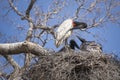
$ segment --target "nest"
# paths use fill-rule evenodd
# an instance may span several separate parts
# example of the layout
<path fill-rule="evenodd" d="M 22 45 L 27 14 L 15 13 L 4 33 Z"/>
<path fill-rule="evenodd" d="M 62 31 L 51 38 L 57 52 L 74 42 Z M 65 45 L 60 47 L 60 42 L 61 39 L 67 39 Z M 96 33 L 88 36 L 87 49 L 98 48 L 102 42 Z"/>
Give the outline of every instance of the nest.
<path fill-rule="evenodd" d="M 24 79 L 33 80 L 120 80 L 120 61 L 117 60 L 110 56 L 104 54 L 96 53 L 85 52 L 80 51 L 82 52 L 66 51 L 68 52 L 53 53 L 49 55 L 44 56 L 40 56 L 39 59 L 38 63 L 35 64 L 30 67 L 28 71 L 24 73 Z"/>

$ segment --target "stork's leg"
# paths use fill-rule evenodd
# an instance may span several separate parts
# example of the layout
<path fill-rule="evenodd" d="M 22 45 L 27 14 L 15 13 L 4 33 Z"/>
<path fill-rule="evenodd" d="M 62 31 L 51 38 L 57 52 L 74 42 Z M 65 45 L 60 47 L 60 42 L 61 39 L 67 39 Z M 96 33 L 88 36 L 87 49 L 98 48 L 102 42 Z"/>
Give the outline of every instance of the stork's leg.
<path fill-rule="evenodd" d="M 65 39 L 65 46 L 68 45 L 67 39 Z"/>
<path fill-rule="evenodd" d="M 65 49 L 67 49 L 68 51 L 69 46 L 66 38 L 65 41 Z"/>

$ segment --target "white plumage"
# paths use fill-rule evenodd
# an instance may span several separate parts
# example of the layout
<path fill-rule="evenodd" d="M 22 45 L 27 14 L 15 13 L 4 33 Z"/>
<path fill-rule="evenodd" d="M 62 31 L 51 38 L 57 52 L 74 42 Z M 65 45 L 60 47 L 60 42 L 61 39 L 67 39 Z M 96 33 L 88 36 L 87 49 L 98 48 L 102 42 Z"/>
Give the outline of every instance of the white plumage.
<path fill-rule="evenodd" d="M 73 20 L 72 19 L 68 19 L 64 21 L 58 28 L 56 32 L 56 40 L 55 41 L 56 47 L 58 47 L 64 42 L 65 42 L 66 39 L 71 35 L 72 31 L 69 30 L 73 28 Z"/>

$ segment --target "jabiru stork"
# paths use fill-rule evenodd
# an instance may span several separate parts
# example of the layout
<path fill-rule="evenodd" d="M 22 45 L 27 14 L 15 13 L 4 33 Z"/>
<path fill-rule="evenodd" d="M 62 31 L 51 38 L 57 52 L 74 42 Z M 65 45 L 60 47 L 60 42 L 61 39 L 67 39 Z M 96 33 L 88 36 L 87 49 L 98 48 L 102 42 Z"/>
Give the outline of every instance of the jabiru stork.
<path fill-rule="evenodd" d="M 102 51 L 102 45 L 97 43 L 94 41 L 87 41 L 84 39 L 78 36 L 76 37 L 81 41 L 81 45 L 79 47 L 77 44 L 74 40 L 70 40 L 70 46 L 69 44 L 70 48 L 70 49 L 74 49 L 77 48 L 83 51 L 87 51 L 97 53 L 101 53 Z"/>
<path fill-rule="evenodd" d="M 58 51 L 59 52 L 63 51 L 61 52 L 65 51 L 64 52 L 68 50 L 75 50 L 75 48 L 80 49 L 80 48 L 77 44 L 72 38 L 69 42 L 69 46 L 66 46 L 65 48 L 65 46 Z"/>
<path fill-rule="evenodd" d="M 78 29 L 82 30 L 87 28 L 87 24 L 83 22 L 72 21 L 74 20 L 72 19 L 68 19 L 64 21 L 58 28 L 56 32 L 56 38 L 55 43 L 56 47 L 58 47 L 63 43 L 65 42 L 66 45 L 67 40 L 70 36 L 72 33 L 73 28 L 74 29 Z"/>
<path fill-rule="evenodd" d="M 82 43 L 80 46 L 80 50 L 85 51 L 94 52 L 101 53 L 102 51 L 102 45 L 97 43 L 94 41 L 87 41 L 84 39 L 77 36 L 77 37 Z M 77 47 L 76 44 L 75 47 Z"/>
<path fill-rule="evenodd" d="M 75 46 L 77 49 L 81 49 L 80 48 L 74 40 L 72 40 L 74 39 L 70 40 L 70 44 L 69 45 L 71 49 L 75 50 Z"/>

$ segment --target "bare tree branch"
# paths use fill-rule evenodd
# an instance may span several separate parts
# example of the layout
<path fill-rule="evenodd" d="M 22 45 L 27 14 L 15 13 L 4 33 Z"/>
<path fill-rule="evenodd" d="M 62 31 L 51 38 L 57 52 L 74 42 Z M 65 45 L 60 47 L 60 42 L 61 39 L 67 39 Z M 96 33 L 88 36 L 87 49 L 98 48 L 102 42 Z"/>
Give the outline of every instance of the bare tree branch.
<path fill-rule="evenodd" d="M 9 0 L 9 4 L 12 9 L 16 12 L 16 14 L 20 16 L 23 21 L 24 19 L 28 21 L 28 22 L 32 22 L 31 19 L 26 16 L 25 16 L 17 9 L 18 8 L 14 6 L 13 1 L 14 0 Z"/>
<path fill-rule="evenodd" d="M 29 22 L 29 27 L 26 38 L 27 41 L 31 41 L 32 36 L 33 32 L 34 24 L 31 22 Z"/>
<path fill-rule="evenodd" d="M 65 6 L 66 0 L 65 0 L 61 2 L 60 0 L 55 0 L 57 1 L 53 1 L 53 5 L 48 7 L 50 8 L 49 9 L 47 13 L 45 14 L 44 15 L 44 25 L 46 25 L 47 21 L 52 18 L 52 15 L 55 15 L 59 13 L 63 8 Z"/>
<path fill-rule="evenodd" d="M 30 16 L 30 12 L 36 0 L 31 0 L 31 1 L 26 11 L 26 16 L 28 19 L 29 27 L 26 38 L 26 41 L 31 41 L 33 33 L 33 29 L 35 25 L 34 24 L 31 17 Z M 30 64 L 31 58 L 32 60 L 32 55 L 30 53 L 26 53 L 28 54 L 25 54 L 25 66 L 29 66 Z M 30 21 L 29 22 L 29 20 L 30 20 Z"/>
<path fill-rule="evenodd" d="M 12 8 L 17 14 L 18 15 L 22 17 L 25 16 L 20 12 L 19 12 L 17 8 L 14 6 L 13 1 L 14 0 L 9 0 L 9 3 Z"/>
<path fill-rule="evenodd" d="M 38 56 L 39 55 L 47 55 L 48 51 L 41 46 L 37 44 L 30 42 L 27 41 L 23 42 L 12 43 L 0 44 L 0 54 L 3 55 L 10 55 L 24 53 L 31 53 Z"/>
<path fill-rule="evenodd" d="M 34 23 L 32 22 L 32 18 L 30 22 L 28 20 L 29 26 L 29 27 L 26 38 L 26 41 L 31 41 L 33 33 Z M 26 53 L 28 54 L 25 54 L 25 65 L 26 67 L 29 66 L 32 58 L 32 55 L 30 53 Z M 29 16 L 29 18 L 30 18 L 30 17 Z"/>
<path fill-rule="evenodd" d="M 6 80 L 8 75 L 6 73 L 0 72 L 0 79 L 5 80 Z"/>
<path fill-rule="evenodd" d="M 4 55 L 4 56 L 6 59 L 13 67 L 15 69 L 19 68 L 20 70 L 20 66 L 16 63 L 12 57 L 13 56 L 8 55 Z"/>
<path fill-rule="evenodd" d="M 4 56 L 9 63 L 11 64 L 14 69 L 14 70 L 11 75 L 10 74 L 9 80 L 13 80 L 14 78 L 18 76 L 20 69 L 20 67 L 12 57 L 13 56 L 8 55 L 4 55 Z"/>
<path fill-rule="evenodd" d="M 36 1 L 37 0 L 31 0 L 31 1 L 26 11 L 26 16 L 29 17 L 30 13 L 31 10 L 33 6 Z"/>
<path fill-rule="evenodd" d="M 79 17 L 79 13 L 82 8 L 84 5 L 85 0 L 79 1 L 76 0 L 77 4 L 78 4 L 78 8 L 76 9 L 75 16 L 73 19 L 77 19 Z"/>
<path fill-rule="evenodd" d="M 38 25 L 33 28 L 35 29 L 41 29 L 48 32 L 48 33 L 52 34 L 55 39 L 55 34 L 54 29 L 60 25 L 55 25 L 51 27 L 46 26 L 42 25 Z M 40 35 L 39 36 L 40 38 Z"/>

